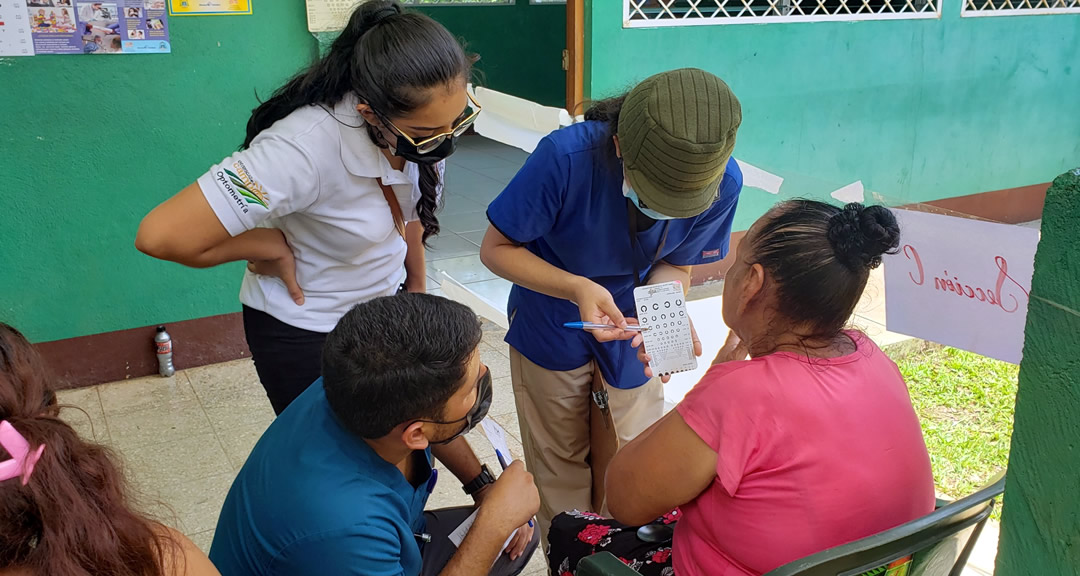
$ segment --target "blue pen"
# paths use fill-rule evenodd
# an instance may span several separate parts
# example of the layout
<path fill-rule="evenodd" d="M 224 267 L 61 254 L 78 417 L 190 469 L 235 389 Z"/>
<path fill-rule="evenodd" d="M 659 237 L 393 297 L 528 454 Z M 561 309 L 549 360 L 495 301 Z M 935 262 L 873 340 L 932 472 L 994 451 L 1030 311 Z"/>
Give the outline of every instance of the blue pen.
<path fill-rule="evenodd" d="M 500 450 L 496 449 L 496 455 L 503 470 L 508 469 L 509 464 L 503 455 Z M 534 526 L 533 520 L 529 520 L 528 525 L 532 529 Z"/>
<path fill-rule="evenodd" d="M 592 330 L 617 329 L 620 327 L 609 324 L 602 324 L 590 322 L 584 322 L 579 321 L 564 323 L 564 327 L 573 329 Z M 629 325 L 622 329 L 628 331 L 642 331 L 647 329 L 637 325 Z"/>

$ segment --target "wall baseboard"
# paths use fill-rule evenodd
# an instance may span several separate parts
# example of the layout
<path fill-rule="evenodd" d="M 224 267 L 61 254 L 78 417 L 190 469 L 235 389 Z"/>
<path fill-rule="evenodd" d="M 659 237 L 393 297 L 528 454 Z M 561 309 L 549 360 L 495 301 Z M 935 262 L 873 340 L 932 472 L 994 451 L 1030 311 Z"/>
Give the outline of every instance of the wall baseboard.
<path fill-rule="evenodd" d="M 157 374 L 158 368 L 154 347 L 155 325 L 35 344 L 51 370 L 58 389 L 75 388 Z M 174 366 L 179 370 L 242 358 L 250 357 L 244 334 L 241 312 L 166 324 L 174 346 Z"/>

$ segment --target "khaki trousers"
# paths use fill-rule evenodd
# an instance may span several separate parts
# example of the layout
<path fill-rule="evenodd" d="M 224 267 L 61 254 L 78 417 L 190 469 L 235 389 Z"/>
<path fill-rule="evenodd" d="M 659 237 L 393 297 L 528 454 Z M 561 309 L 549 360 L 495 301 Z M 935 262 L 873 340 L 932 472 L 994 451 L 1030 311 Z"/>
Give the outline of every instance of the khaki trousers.
<path fill-rule="evenodd" d="M 547 550 L 547 531 L 554 516 L 568 510 L 592 511 L 593 474 L 603 474 L 604 470 L 594 470 L 590 464 L 590 392 L 594 376 L 601 377 L 594 362 L 570 371 L 553 371 L 537 366 L 510 346 L 511 373 L 527 469 L 533 473 L 542 504 L 536 518 L 543 546 Z M 663 387 L 659 379 L 654 378 L 642 386 L 627 391 L 608 386 L 609 404 L 620 445 L 626 444 L 663 416 L 664 400 Z M 594 510 L 604 515 L 605 510 Z"/>

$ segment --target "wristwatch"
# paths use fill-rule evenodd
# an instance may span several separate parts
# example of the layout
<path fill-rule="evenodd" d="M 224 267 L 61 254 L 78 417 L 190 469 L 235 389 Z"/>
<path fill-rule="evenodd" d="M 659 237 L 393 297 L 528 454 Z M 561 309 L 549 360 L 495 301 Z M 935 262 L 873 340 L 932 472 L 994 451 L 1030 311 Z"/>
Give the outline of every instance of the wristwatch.
<path fill-rule="evenodd" d="M 471 496 L 478 492 L 486 486 L 494 483 L 496 479 L 486 464 L 482 466 L 480 474 L 471 481 L 463 485 L 463 489 L 466 494 Z"/>

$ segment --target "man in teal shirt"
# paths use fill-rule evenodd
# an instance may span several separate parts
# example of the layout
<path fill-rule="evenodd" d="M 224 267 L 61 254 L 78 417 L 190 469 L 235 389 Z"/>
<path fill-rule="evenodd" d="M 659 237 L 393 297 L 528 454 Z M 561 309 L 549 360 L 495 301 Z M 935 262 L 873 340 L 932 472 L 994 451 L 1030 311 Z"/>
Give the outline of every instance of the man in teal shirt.
<path fill-rule="evenodd" d="M 479 360 L 480 326 L 475 314 L 465 306 L 437 297 L 421 294 L 402 294 L 364 302 L 346 314 L 326 339 L 321 377 L 280 415 L 259 440 L 228 493 L 209 554 L 223 576 L 324 575 L 405 576 L 512 576 L 521 572 L 538 543 L 528 522 L 540 505 L 536 487 L 520 462 L 511 464 L 496 481 L 463 441 L 451 443 L 484 419 L 491 400 L 490 372 Z M 438 476 L 432 466 L 431 445 L 465 446 L 465 451 L 439 452 L 447 468 L 461 479 L 463 469 L 483 470 L 465 486 L 479 504 L 474 525 L 458 549 L 447 536 L 475 511 L 472 507 L 423 511 Z M 500 550 L 513 533 L 505 552 Z"/>

